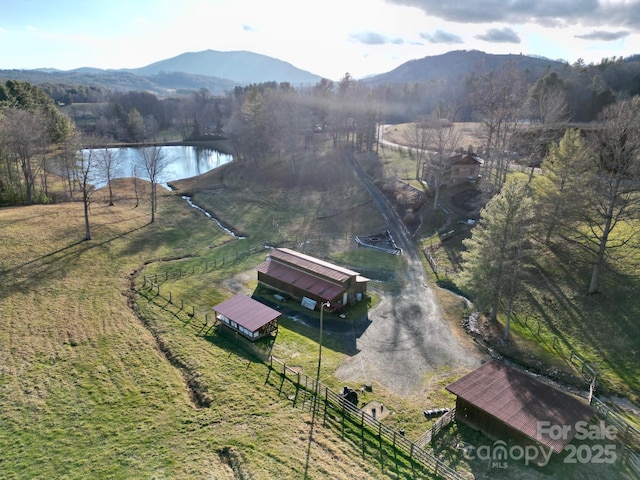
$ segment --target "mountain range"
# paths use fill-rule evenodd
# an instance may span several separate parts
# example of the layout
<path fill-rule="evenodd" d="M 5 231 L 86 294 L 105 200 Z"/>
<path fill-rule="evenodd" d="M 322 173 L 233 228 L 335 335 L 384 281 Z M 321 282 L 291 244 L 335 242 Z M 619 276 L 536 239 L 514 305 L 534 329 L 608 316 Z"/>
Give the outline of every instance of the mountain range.
<path fill-rule="evenodd" d="M 47 68 L 32 70 L 0 70 L 0 82 L 12 79 L 26 81 L 36 84 L 67 84 L 99 87 L 105 90 L 124 91 L 138 90 L 161 94 L 205 88 L 216 94 L 222 94 L 238 86 L 271 81 L 289 83 L 296 86 L 317 84 L 322 77 L 294 66 L 289 63 L 267 56 L 246 51 L 233 51 L 227 52 L 207 50 L 198 52 L 189 52 L 135 69 L 104 70 L 90 67 L 64 71 Z M 444 79 L 466 75 L 480 63 L 490 70 L 506 62 L 513 61 L 518 68 L 538 76 L 549 70 L 555 70 L 568 66 L 564 63 L 539 57 L 520 55 L 497 55 L 476 51 L 464 51 L 460 50 L 409 61 L 388 72 L 368 77 L 362 81 L 368 84 L 397 83 L 420 83 L 435 78 Z"/>

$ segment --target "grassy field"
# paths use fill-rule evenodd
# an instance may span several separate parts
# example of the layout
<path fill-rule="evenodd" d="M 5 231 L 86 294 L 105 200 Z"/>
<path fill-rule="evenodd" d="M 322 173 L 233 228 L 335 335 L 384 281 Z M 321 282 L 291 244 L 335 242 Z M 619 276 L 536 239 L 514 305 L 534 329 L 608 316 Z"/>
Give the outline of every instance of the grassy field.
<path fill-rule="evenodd" d="M 193 256 L 211 252 L 210 246 L 227 240 L 223 232 L 177 197 L 162 198 L 157 224 L 148 224 L 149 212 L 122 202 L 115 207 L 92 206 L 93 241 L 84 242 L 81 204 L 38 206 L 0 210 L 3 286 L 0 301 L 0 342 L 1 365 L 0 462 L 4 478 L 300 478 L 305 465 L 309 415 L 297 410 L 272 387 L 265 384 L 269 369 L 256 358 L 237 351 L 232 340 L 199 334 L 202 325 L 185 322 L 161 305 L 136 299 L 138 315 L 128 306 L 131 277 L 160 263 L 171 266 Z M 331 431 L 316 430 L 310 461 L 310 478 L 377 478 L 376 468 L 350 451 L 349 445 L 339 440 Z M 204 283 L 179 292 L 189 301 L 188 289 L 203 308 L 228 295 L 223 286 L 200 279 Z M 313 341 L 284 326 L 279 337 L 279 348 L 313 352 Z M 228 269 L 216 271 L 215 278 L 258 264 L 262 255 L 228 263 Z M 194 400 L 193 385 L 205 389 L 211 405 L 205 409 Z M 326 347 L 327 366 L 336 365 L 341 355 Z M 232 255 L 231 243 L 216 255 Z"/>
<path fill-rule="evenodd" d="M 233 202 L 217 202 L 228 197 L 220 195 L 211 209 L 247 233 L 247 238 L 234 240 L 198 211 L 173 194 L 162 198 L 156 223 L 149 224 L 148 204 L 134 209 L 132 201 L 118 200 L 114 208 L 95 203 L 91 207 L 92 241 L 85 242 L 81 203 L 0 209 L 0 460 L 3 478 L 301 478 L 307 463 L 309 478 L 383 478 L 386 477 L 372 460 L 359 456 L 352 442 L 340 440 L 338 433 L 316 428 L 310 456 L 307 455 L 310 412 L 294 408 L 269 382 L 269 368 L 255 355 L 236 346 L 235 339 L 204 329 L 203 321 L 212 306 L 233 294 L 227 284 L 238 276 L 247 289 L 255 288 L 255 280 L 247 280 L 247 273 L 264 260 L 264 252 L 245 255 L 246 250 L 272 241 L 294 241 L 315 254 L 354 243 L 337 228 L 323 235 L 323 228 L 345 223 L 354 231 L 367 233 L 382 221 L 370 213 L 369 201 L 358 190 L 352 193 L 362 205 L 350 209 L 355 219 L 313 191 L 299 200 L 309 185 L 292 190 L 289 196 L 276 193 L 255 209 Z M 299 323 L 284 319 L 272 353 L 308 372 L 314 372 L 317 357 L 316 331 Z M 420 413 L 422 403 L 398 398 L 376 386 L 376 398 L 397 409 L 396 422 L 407 427 L 407 433 L 417 436 L 429 426 Z M 323 381 L 338 386 L 332 372 L 351 348 L 339 336 L 325 335 Z M 171 292 L 173 305 L 143 288 L 143 275 L 168 272 L 161 285 L 163 296 Z M 367 254 L 343 247 L 341 260 L 356 266 L 371 262 Z M 402 268 L 396 257 L 377 269 L 392 272 Z M 241 186 L 229 186 L 230 196 L 237 200 L 247 193 Z M 253 214 L 256 226 L 235 221 L 245 214 Z M 325 192 L 337 193 L 337 184 L 327 182 Z M 445 376 L 434 381 L 446 385 L 451 379 Z M 132 284 L 145 294 L 132 294 Z M 305 213 L 300 202 L 316 215 Z M 353 210 L 369 208 L 366 215 Z"/>
<path fill-rule="evenodd" d="M 191 193 L 195 202 L 247 237 L 235 240 L 174 194 L 162 197 L 156 223 L 150 225 L 148 204 L 134 209 L 132 201 L 118 200 L 114 208 L 95 203 L 91 207 L 92 240 L 85 243 L 81 204 L 69 204 L 0 209 L 0 274 L 3 282 L 0 294 L 0 470 L 3 478 L 302 478 L 306 467 L 310 478 L 409 478 L 407 465 L 401 463 L 397 471 L 380 465 L 375 455 L 362 458 L 357 432 L 342 439 L 339 430 L 316 427 L 309 452 L 310 411 L 296 407 L 278 390 L 279 380 L 255 352 L 230 336 L 211 328 L 212 306 L 239 291 L 256 292 L 255 267 L 265 259 L 264 245 L 281 243 L 332 260 L 368 275 L 372 273 L 393 282 L 402 282 L 403 259 L 355 248 L 351 236 L 376 232 L 385 222 L 373 212 L 370 198 L 348 178 L 337 156 L 326 155 L 313 162 L 301 158 L 264 166 L 233 164 L 199 178 L 177 183 L 181 193 Z M 452 405 L 454 398 L 443 389 L 460 374 L 444 369 L 425 378 L 422 392 L 411 397 L 400 397 L 376 384 L 360 401 L 378 400 L 394 412 L 384 422 L 415 439 L 433 424 L 423 417 L 422 409 Z M 311 376 L 315 371 L 317 358 L 317 330 L 285 317 L 274 344 L 261 346 L 261 353 L 270 353 Z M 637 340 L 598 338 L 600 355 L 610 359 L 611 382 L 636 392 L 633 360 L 621 370 L 615 348 L 629 348 Z M 325 333 L 322 381 L 337 390 L 342 385 L 332 372 L 355 346 L 340 335 Z M 460 323 L 466 304 L 445 289 L 436 292 L 455 333 L 464 339 Z M 434 452 L 458 463 L 451 445 L 476 438 L 454 426 Z M 444 218 L 440 210 L 427 209 L 418 235 L 427 243 Z M 544 354 L 548 349 L 516 324 L 513 336 Z M 396 157 L 387 157 L 387 168 L 411 170 L 411 159 L 398 152 Z M 464 234 L 463 229 L 438 253 L 455 265 L 455 244 Z M 566 339 L 578 343 L 587 335 L 578 328 L 566 331 Z M 481 475 L 486 467 L 460 462 L 460 468 Z M 157 274 L 161 295 L 143 281 Z M 596 478 L 632 478 L 606 470 Z M 638 285 L 626 278 L 631 296 Z M 545 268 L 561 268 L 551 258 Z M 597 311 L 595 305 L 578 305 Z"/>

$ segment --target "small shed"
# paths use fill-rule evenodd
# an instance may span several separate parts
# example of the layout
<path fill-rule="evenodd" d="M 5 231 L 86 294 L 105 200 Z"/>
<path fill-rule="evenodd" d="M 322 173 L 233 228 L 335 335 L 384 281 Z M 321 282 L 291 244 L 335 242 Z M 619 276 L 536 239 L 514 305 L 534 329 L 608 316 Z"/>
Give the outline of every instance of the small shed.
<path fill-rule="evenodd" d="M 524 443 L 532 443 L 545 446 L 557 453 L 561 452 L 573 439 L 577 432 L 576 427 L 581 422 L 588 422 L 596 415 L 596 411 L 585 402 L 578 398 L 563 392 L 543 382 L 524 372 L 493 360 L 486 363 L 455 382 L 448 385 L 446 389 L 457 396 L 456 405 L 456 419 L 483 433 L 493 439 L 520 441 Z M 559 427 L 567 434 L 557 435 Z"/>
<path fill-rule="evenodd" d="M 232 330 L 237 332 L 252 341 L 270 335 L 272 332 L 277 331 L 280 312 L 269 307 L 245 295 L 237 295 L 213 307 L 217 320 Z"/>

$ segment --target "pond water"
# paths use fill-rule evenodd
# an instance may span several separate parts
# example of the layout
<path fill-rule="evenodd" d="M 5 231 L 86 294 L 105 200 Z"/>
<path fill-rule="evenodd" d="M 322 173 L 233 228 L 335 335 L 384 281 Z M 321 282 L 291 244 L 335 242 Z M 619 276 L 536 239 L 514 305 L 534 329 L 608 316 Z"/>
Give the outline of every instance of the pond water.
<path fill-rule="evenodd" d="M 168 188 L 167 182 L 184 179 L 203 174 L 229 162 L 233 159 L 232 155 L 222 153 L 214 149 L 191 146 L 160 146 L 162 153 L 170 162 L 161 179 L 161 184 Z M 141 148 L 122 147 L 109 150 L 117 152 L 121 159 L 115 177 L 133 177 L 133 168 L 139 160 Z M 146 178 L 144 169 L 138 167 L 137 176 L 141 178 Z"/>

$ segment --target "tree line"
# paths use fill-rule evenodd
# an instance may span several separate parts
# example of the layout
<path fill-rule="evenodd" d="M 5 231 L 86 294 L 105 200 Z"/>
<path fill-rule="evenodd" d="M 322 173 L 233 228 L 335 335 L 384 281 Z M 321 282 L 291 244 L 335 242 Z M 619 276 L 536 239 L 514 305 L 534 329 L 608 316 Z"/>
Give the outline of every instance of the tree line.
<path fill-rule="evenodd" d="M 449 155 L 462 147 L 450 128 L 452 121 L 470 118 L 480 123 L 483 135 L 475 150 L 483 159 L 482 189 L 488 202 L 473 242 L 497 246 L 495 239 L 481 241 L 483 229 L 490 224 L 492 210 L 500 201 L 506 204 L 508 222 L 503 226 L 498 279 L 489 305 L 494 313 L 503 298 L 510 298 L 523 275 L 521 260 L 532 243 L 528 239 L 532 222 L 526 216 L 533 210 L 547 215 L 546 243 L 561 235 L 595 254 L 594 270 L 589 292 L 598 290 L 600 270 L 613 242 L 626 243 L 630 240 L 611 235 L 625 218 L 638 214 L 635 205 L 637 189 L 636 113 L 637 103 L 629 92 L 611 90 L 599 100 L 596 120 L 580 130 L 585 146 L 563 176 L 552 168 L 563 151 L 568 122 L 575 119 L 571 109 L 571 83 L 552 71 L 533 81 L 509 63 L 495 70 L 486 71 L 479 67 L 464 79 L 463 95 L 441 98 L 429 108 L 416 112 L 419 102 L 412 109 L 413 129 L 409 143 L 416 153 L 416 178 L 425 169 L 431 172 L 435 192 L 445 183 Z M 146 92 L 112 93 L 94 112 L 93 121 L 79 126 L 60 112 L 58 104 L 40 87 L 12 80 L 0 87 L 0 200 L 3 205 L 53 201 L 46 181 L 52 158 L 57 158 L 57 171 L 66 181 L 70 198 L 77 189 L 88 204 L 91 184 L 99 174 L 110 183 L 113 158 L 88 158 L 77 153 L 89 142 L 112 140 L 144 141 L 155 137 L 161 129 L 171 128 L 185 139 L 228 138 L 236 161 L 260 164 L 275 156 L 287 159 L 294 173 L 302 150 L 316 148 L 317 138 L 329 138 L 334 148 L 350 148 L 360 152 L 375 152 L 379 146 L 379 126 L 397 115 L 401 105 L 392 86 L 369 86 L 347 74 L 337 82 L 324 79 L 312 87 L 296 88 L 287 83 L 269 82 L 244 86 L 217 97 L 202 89 L 180 97 L 159 98 Z M 553 204 L 552 197 L 536 196 L 532 209 L 523 195 L 532 196 L 534 172 L 542 165 L 547 180 L 561 177 L 563 182 L 556 195 L 553 212 L 541 206 Z M 505 186 L 512 165 L 516 158 L 531 170 L 525 187 Z M 618 60 L 597 67 L 575 66 L 576 75 L 597 68 L 604 76 L 613 65 L 629 66 Z M 147 150 L 152 170 L 164 164 L 155 152 Z M 468 272 L 473 272 L 471 253 L 467 253 L 469 265 Z M 509 209 L 512 203 L 521 209 L 512 213 Z M 163 171 L 148 172 L 155 179 Z M 586 184 L 572 183 L 588 177 Z M 469 286 L 473 291 L 474 279 L 469 277 Z M 155 204 L 152 200 L 152 220 L 155 214 Z M 572 211 L 572 218 L 561 215 Z M 551 225 L 550 219 L 563 220 Z"/>

